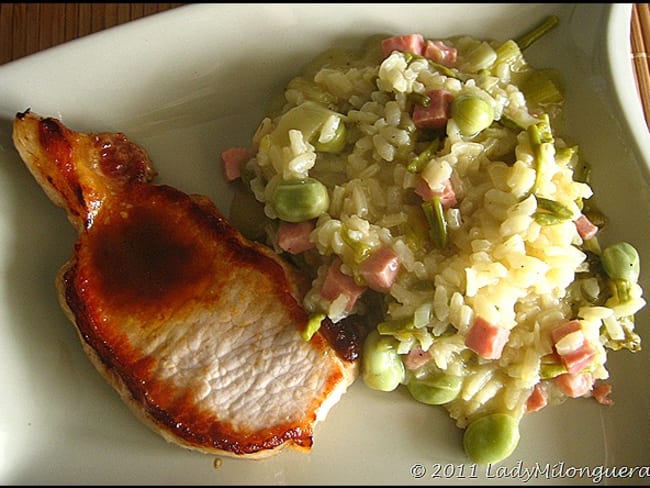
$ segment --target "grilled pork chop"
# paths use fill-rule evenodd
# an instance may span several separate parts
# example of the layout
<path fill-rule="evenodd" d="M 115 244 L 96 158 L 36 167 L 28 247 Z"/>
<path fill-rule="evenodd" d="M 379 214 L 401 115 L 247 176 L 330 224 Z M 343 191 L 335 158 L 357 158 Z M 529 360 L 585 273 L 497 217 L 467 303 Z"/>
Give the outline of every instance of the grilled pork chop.
<path fill-rule="evenodd" d="M 206 197 L 186 194 L 169 186 L 150 183 L 156 174 L 145 151 L 120 133 L 86 134 L 72 131 L 56 120 L 28 112 L 17 114 L 14 123 L 14 144 L 26 165 L 52 201 L 65 209 L 78 234 L 72 257 L 60 270 L 56 282 L 62 308 L 75 326 L 88 357 L 139 418 L 169 441 L 198 451 L 243 457 L 265 457 L 286 446 L 309 452 L 313 443 L 313 425 L 324 418 L 358 373 L 354 355 L 341 355 L 341 331 L 317 333 L 307 342 L 300 335 L 309 318 L 300 304 L 304 289 L 302 277 L 267 248 L 247 240 L 234 229 Z"/>

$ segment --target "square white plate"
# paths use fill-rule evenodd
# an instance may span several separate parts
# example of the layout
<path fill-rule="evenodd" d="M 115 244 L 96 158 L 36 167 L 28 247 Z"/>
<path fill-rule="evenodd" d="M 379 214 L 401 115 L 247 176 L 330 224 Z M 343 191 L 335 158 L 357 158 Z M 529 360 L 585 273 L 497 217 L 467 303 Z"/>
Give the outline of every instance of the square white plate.
<path fill-rule="evenodd" d="M 231 195 L 221 176 L 219 152 L 230 145 L 247 145 L 271 97 L 313 56 L 334 45 L 355 47 L 372 34 L 423 33 L 433 38 L 464 34 L 505 40 L 527 31 L 551 12 L 560 16 L 560 25 L 525 53 L 534 66 L 560 69 L 567 96 L 567 131 L 594 169 L 592 183 L 599 206 L 610 218 L 603 241 L 627 240 L 639 249 L 642 261 L 641 285 L 650 292 L 650 198 L 649 183 L 650 141 L 632 77 L 629 41 L 631 4 L 199 4 L 180 8 L 101 32 L 0 67 L 0 373 L 0 481 L 4 484 L 487 484 L 542 484 L 647 483 L 650 479 L 650 345 L 636 355 L 626 351 L 610 354 L 609 366 L 615 406 L 605 407 L 581 398 L 524 417 L 519 447 L 507 461 L 489 469 L 469 463 L 462 450 L 462 433 L 442 409 L 416 404 L 402 391 L 381 394 L 357 382 L 316 429 L 314 450 L 308 454 L 287 451 L 264 461 L 225 459 L 217 470 L 213 465 L 214 457 L 190 452 L 166 443 L 136 420 L 86 359 L 76 334 L 58 306 L 53 282 L 57 270 L 70 256 L 75 236 L 61 209 L 53 206 L 19 159 L 11 142 L 11 122 L 15 113 L 30 107 L 37 113 L 59 117 L 73 129 L 88 132 L 121 131 L 148 149 L 159 173 L 158 182 L 171 184 L 185 191 L 209 195 L 227 214 Z M 650 342 L 650 309 L 638 313 L 638 333 Z M 422 479 L 411 476 L 414 464 L 427 468 Z"/>

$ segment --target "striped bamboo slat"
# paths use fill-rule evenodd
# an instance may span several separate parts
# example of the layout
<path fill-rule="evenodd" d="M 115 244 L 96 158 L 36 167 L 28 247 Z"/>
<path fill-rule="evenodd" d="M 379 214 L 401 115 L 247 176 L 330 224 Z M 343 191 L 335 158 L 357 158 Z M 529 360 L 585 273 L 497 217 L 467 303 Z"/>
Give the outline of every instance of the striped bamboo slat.
<path fill-rule="evenodd" d="M 182 3 L 142 3 L 136 4 L 116 3 L 0 3 L 0 65 L 56 45 L 123 23 L 180 6 Z"/>
<path fill-rule="evenodd" d="M 646 121 L 646 125 L 650 128 L 650 68 L 647 50 L 650 45 L 650 4 L 634 4 L 632 9 L 631 28 L 630 32 L 632 53 L 631 54 L 636 84 Z"/>

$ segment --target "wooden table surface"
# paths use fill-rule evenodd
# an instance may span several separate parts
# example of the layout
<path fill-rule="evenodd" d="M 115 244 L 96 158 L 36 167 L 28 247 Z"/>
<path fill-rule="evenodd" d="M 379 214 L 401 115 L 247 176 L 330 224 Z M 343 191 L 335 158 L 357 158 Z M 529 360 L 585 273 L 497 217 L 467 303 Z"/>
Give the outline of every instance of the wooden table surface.
<path fill-rule="evenodd" d="M 15 3 L 0 3 L 0 65 L 53 46 L 126 22 L 183 5 L 183 3 Z"/>

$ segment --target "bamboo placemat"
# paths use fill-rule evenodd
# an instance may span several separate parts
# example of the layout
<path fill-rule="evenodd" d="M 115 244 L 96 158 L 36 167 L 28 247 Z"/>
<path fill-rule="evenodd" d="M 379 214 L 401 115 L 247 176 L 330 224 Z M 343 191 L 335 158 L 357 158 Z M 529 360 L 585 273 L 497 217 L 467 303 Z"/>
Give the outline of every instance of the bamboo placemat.
<path fill-rule="evenodd" d="M 631 23 L 631 39 L 632 59 L 637 88 L 642 105 L 646 123 L 650 129 L 650 68 L 648 54 L 648 50 L 650 47 L 650 3 L 633 4 Z"/>
<path fill-rule="evenodd" d="M 183 3 L 24 3 L 0 3 L 0 65 L 56 45 L 123 23 L 183 5 Z"/>

